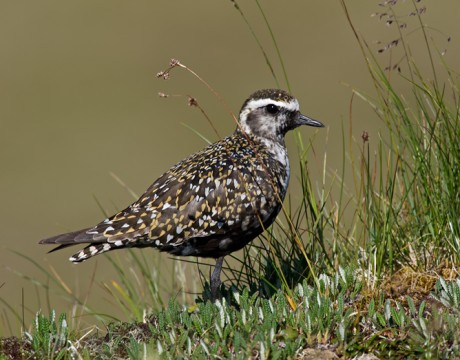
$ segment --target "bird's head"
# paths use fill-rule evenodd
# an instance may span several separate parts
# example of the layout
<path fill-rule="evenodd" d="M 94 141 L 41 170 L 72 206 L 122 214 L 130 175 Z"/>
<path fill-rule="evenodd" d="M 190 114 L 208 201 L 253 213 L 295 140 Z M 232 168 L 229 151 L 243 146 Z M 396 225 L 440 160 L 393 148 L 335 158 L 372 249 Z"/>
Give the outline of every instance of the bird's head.
<path fill-rule="evenodd" d="M 239 115 L 240 129 L 245 133 L 280 142 L 284 142 L 284 135 L 289 131 L 303 125 L 307 125 L 317 127 L 325 127 L 322 123 L 301 114 L 299 110 L 299 104 L 296 98 L 295 98 L 285 91 L 277 89 L 266 89 L 257 91 L 250 96 L 245 102 L 242 107 Z"/>

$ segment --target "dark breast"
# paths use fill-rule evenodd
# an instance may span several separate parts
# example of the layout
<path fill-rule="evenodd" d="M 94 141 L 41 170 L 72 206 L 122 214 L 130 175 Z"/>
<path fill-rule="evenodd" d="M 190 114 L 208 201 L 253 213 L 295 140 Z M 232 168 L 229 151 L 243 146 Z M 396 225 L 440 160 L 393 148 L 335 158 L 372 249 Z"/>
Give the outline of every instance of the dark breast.
<path fill-rule="evenodd" d="M 271 224 L 280 210 L 286 187 L 287 169 L 272 157 L 263 144 L 236 131 L 233 136 L 224 139 L 210 146 L 179 163 L 164 174 L 150 187 L 138 201 L 126 209 L 101 223 L 92 232 L 100 234 L 110 242 L 122 242 L 124 246 L 140 247 L 153 246 L 176 255 L 194 255 L 206 257 L 218 257 L 242 248 Z"/>

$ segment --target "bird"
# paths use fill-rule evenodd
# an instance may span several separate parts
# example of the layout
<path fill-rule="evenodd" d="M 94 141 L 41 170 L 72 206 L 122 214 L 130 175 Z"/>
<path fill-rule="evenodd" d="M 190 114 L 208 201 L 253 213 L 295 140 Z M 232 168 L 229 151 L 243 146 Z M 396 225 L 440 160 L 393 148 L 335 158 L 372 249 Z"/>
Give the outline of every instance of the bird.
<path fill-rule="evenodd" d="M 278 89 L 263 89 L 255 92 L 246 99 L 241 108 L 234 133 L 189 156 L 172 167 L 156 180 L 137 201 L 92 227 L 43 239 L 38 243 L 59 245 L 50 252 L 76 245 L 86 246 L 68 259 L 74 263 L 79 263 L 95 256 L 115 249 L 152 247 L 176 256 L 193 256 L 216 259 L 216 263 L 210 277 L 210 288 L 212 301 L 218 298 L 221 285 L 220 278 L 224 257 L 242 248 L 268 228 L 275 220 L 282 207 L 282 203 L 287 191 L 290 175 L 290 167 L 285 140 L 286 133 L 302 125 L 324 127 L 323 123 L 301 114 L 298 100 L 286 91 Z"/>

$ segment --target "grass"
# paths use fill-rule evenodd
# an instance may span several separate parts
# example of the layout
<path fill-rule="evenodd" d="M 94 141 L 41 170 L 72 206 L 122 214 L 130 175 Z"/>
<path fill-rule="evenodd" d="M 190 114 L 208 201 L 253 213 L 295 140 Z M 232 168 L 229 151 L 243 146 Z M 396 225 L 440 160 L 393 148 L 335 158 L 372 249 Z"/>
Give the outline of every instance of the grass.
<path fill-rule="evenodd" d="M 352 137 L 353 116 L 350 110 L 349 129 L 343 128 L 343 165 L 341 173 L 327 169 L 327 153 L 322 160 L 316 157 L 312 140 L 306 144 L 297 136 L 302 194 L 299 202 L 287 200 L 277 223 L 251 246 L 245 248 L 239 268 L 227 267 L 223 299 L 213 304 L 208 301 L 209 284 L 203 283 L 204 293 L 196 299 L 172 297 L 166 303 L 161 296 L 157 275 L 140 252 L 129 252 L 129 267 L 112 260 L 119 279 L 105 286 L 111 297 L 131 317 L 132 322 L 112 322 L 102 331 L 96 328 L 83 329 L 66 314 L 56 317 L 52 309 L 49 314 L 37 313 L 35 322 L 17 338 L 3 338 L 0 342 L 0 352 L 4 358 L 12 354 L 19 358 L 141 358 L 154 357 L 177 358 L 291 358 L 341 356 L 348 359 L 369 353 L 382 358 L 460 358 L 460 281 L 457 277 L 460 267 L 460 184 L 459 179 L 460 149 L 458 142 L 460 131 L 458 74 L 445 63 L 421 19 L 425 10 L 419 2 L 409 2 L 420 35 L 424 42 L 429 73 L 423 74 L 404 31 L 407 19 L 397 15 L 398 1 L 386 2 L 379 16 L 396 29 L 397 37 L 379 50 L 379 54 L 391 53 L 390 60 L 399 52 L 400 61 L 382 67 L 375 53 L 355 27 L 344 0 L 344 13 L 360 47 L 374 88 L 372 96 L 352 88 L 351 110 L 355 101 L 360 100 L 371 106 L 387 131 L 372 139 L 364 132 L 359 140 Z M 308 179 L 308 159 L 323 163 L 323 185 L 319 188 Z M 232 0 L 262 50 L 270 72 L 274 73 L 272 62 L 240 6 Z M 89 312 L 83 301 L 68 295 L 71 303 L 79 308 L 78 313 Z M 62 289 L 67 287 L 39 264 L 34 264 Z M 266 15 L 257 2 L 276 50 L 277 44 Z M 281 77 L 274 76 L 275 82 L 289 83 L 284 65 Z M 411 88 L 403 95 L 396 84 L 402 82 Z M 344 183 L 348 170 L 352 173 L 353 183 Z M 184 262 L 178 262 L 175 272 L 183 272 Z M 277 51 L 278 61 L 283 64 L 281 53 Z"/>
<path fill-rule="evenodd" d="M 256 294 L 250 295 L 249 289 L 231 292 L 231 305 L 224 299 L 215 303 L 202 302 L 188 309 L 173 299 L 160 311 L 145 318 L 142 322 L 120 323 L 111 323 L 102 335 L 83 336 L 69 331 L 64 313 L 57 320 L 53 312 L 49 317 L 39 313 L 30 332 L 25 332 L 23 340 L 3 339 L 1 343 L 3 350 L 14 348 L 13 341 L 21 344 L 16 347 L 16 357 L 61 358 L 75 357 L 109 359 L 116 357 L 134 359 L 156 355 L 168 358 L 186 357 L 205 358 L 211 356 L 227 358 L 253 356 L 257 358 L 274 358 L 299 357 L 315 349 L 317 358 L 332 353 L 351 358 L 364 353 L 372 353 L 379 357 L 400 357 L 450 358 L 460 356 L 459 338 L 460 324 L 459 310 L 460 281 L 447 282 L 441 279 L 437 282 L 432 296 L 419 302 L 407 295 L 401 302 L 381 295 L 367 299 L 361 276 L 349 269 L 340 269 L 333 276 L 319 275 L 319 288 L 309 285 L 307 280 L 296 285 L 292 292 L 292 300 L 297 306 L 292 309 L 283 291 L 279 290 L 269 299 Z"/>

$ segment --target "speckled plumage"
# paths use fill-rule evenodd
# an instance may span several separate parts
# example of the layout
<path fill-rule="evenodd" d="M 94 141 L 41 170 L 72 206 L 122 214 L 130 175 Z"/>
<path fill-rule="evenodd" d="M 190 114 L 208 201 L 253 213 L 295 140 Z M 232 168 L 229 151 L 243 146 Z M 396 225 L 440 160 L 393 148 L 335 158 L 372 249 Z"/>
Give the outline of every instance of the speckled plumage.
<path fill-rule="evenodd" d="M 270 226 L 278 214 L 287 189 L 290 170 L 284 139 L 286 132 L 303 124 L 320 127 L 321 123 L 300 114 L 297 100 L 283 90 L 268 89 L 255 92 L 245 102 L 240 112 L 239 125 L 233 135 L 223 139 L 190 156 L 171 168 L 155 181 L 135 203 L 91 228 L 46 239 L 39 243 L 60 244 L 55 250 L 78 244 L 89 244 L 69 259 L 73 262 L 80 262 L 93 256 L 110 250 L 131 247 L 152 247 L 180 256 L 195 256 L 220 258 L 243 247 Z"/>

